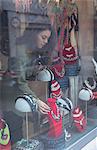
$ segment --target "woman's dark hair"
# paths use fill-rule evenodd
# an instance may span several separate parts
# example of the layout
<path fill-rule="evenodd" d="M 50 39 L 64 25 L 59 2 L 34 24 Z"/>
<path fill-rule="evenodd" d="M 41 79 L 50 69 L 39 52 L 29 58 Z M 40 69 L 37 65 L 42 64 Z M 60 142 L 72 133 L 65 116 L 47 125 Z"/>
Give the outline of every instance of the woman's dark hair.
<path fill-rule="evenodd" d="M 19 37 L 17 40 L 17 44 L 25 44 L 25 46 L 26 46 L 28 50 L 32 50 L 33 53 L 35 51 L 39 52 L 37 51 L 41 52 L 45 52 L 48 51 L 46 52 L 50 51 L 49 52 L 54 50 L 54 46 L 56 45 L 56 35 L 53 27 L 49 24 L 50 25 L 46 25 L 42 27 L 42 25 L 38 27 L 38 26 L 35 28 L 36 27 L 32 28 L 27 27 L 24 32 L 23 36 Z M 45 30 L 49 30 L 51 31 L 51 35 L 49 39 L 47 44 L 42 48 L 41 49 L 37 47 L 36 39 L 37 35 L 38 34 L 43 31 Z"/>
<path fill-rule="evenodd" d="M 50 19 L 47 14 L 41 15 L 43 14 L 36 14 L 38 15 L 32 14 L 31 13 L 30 20 L 27 21 L 29 22 L 28 25 L 26 27 L 24 32 L 22 36 L 17 39 L 17 45 L 21 45 L 21 44 L 25 46 L 25 47 L 28 51 L 32 52 L 32 56 L 33 58 L 32 62 L 35 59 L 39 58 L 39 56 L 41 56 L 42 64 L 44 65 L 49 64 L 47 63 L 51 61 L 51 57 L 52 53 L 55 48 L 57 40 L 56 39 L 56 35 L 54 29 L 51 25 Z M 48 43 L 41 48 L 38 48 L 37 41 L 37 35 L 41 32 L 45 30 L 49 30 L 51 31 L 51 35 L 48 40 Z M 29 17 L 28 18 L 29 20 Z"/>

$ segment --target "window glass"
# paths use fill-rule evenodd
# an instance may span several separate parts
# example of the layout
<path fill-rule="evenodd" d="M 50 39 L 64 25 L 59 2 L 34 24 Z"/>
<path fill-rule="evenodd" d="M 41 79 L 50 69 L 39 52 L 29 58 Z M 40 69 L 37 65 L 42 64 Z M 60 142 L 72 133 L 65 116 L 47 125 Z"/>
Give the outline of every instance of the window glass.
<path fill-rule="evenodd" d="M 75 149 L 79 146 L 79 150 L 89 142 L 88 139 L 84 140 L 83 144 L 79 144 L 79 139 L 81 140 L 96 128 L 97 122 L 96 116 L 97 112 L 96 110 L 97 104 L 96 100 L 97 98 L 97 57 L 97 40 L 97 30 L 96 28 L 97 24 L 96 1 L 91 0 L 91 1 L 86 0 L 82 1 L 74 0 L 62 0 L 58 1 L 48 0 L 0 0 L 0 149 L 13 150 L 31 149 L 34 150 L 54 150 Z M 92 134 L 90 140 L 97 136 Z"/>

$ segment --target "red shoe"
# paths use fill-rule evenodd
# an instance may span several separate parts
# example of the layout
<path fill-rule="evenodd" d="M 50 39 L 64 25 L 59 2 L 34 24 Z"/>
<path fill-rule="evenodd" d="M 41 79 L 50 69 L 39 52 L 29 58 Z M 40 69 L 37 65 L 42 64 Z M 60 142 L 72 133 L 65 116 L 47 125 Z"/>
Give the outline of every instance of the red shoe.
<path fill-rule="evenodd" d="M 79 107 L 76 107 L 73 112 L 73 116 L 74 124 L 79 132 L 83 132 L 86 128 L 86 120 L 82 111 Z"/>

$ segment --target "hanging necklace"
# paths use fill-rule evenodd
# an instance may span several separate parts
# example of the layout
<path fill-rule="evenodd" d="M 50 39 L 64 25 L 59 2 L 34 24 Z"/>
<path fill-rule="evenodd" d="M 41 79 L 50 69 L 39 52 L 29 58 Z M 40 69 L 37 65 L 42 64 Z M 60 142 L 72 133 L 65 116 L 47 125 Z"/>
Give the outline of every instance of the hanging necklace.
<path fill-rule="evenodd" d="M 59 72 L 57 68 L 55 67 L 52 68 L 55 70 L 56 75 L 62 78 L 63 76 L 64 78 L 65 71 L 64 67 L 61 68 L 63 69 Z"/>
<path fill-rule="evenodd" d="M 53 111 L 54 110 L 51 110 L 51 114 L 54 120 L 59 121 L 61 117 L 61 116 L 58 106 L 56 105 L 57 112 L 57 116 Z"/>
<path fill-rule="evenodd" d="M 96 81 L 94 80 L 93 79 L 94 83 L 95 84 L 91 85 L 89 84 L 87 80 L 84 81 L 84 82 L 87 87 L 88 88 L 92 90 L 94 90 L 96 87 Z"/>

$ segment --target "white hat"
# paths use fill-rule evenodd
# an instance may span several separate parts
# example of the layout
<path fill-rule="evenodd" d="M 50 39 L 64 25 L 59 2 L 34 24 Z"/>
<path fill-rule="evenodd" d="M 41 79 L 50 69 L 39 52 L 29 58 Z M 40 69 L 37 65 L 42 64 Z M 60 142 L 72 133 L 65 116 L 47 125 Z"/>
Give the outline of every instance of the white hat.
<path fill-rule="evenodd" d="M 79 93 L 79 99 L 85 101 L 90 101 L 88 100 L 93 99 L 93 94 L 91 90 L 87 88 L 83 88 Z"/>
<path fill-rule="evenodd" d="M 37 107 L 36 108 L 36 103 L 34 101 L 31 96 L 24 94 L 23 96 L 17 97 L 17 98 L 15 102 L 15 107 L 18 111 L 25 112 L 30 112 L 35 111 Z"/>
<path fill-rule="evenodd" d="M 43 69 L 42 72 L 41 70 L 37 76 L 37 80 L 42 81 L 49 81 L 54 80 L 54 75 L 51 70 L 46 68 L 47 69 Z"/>

